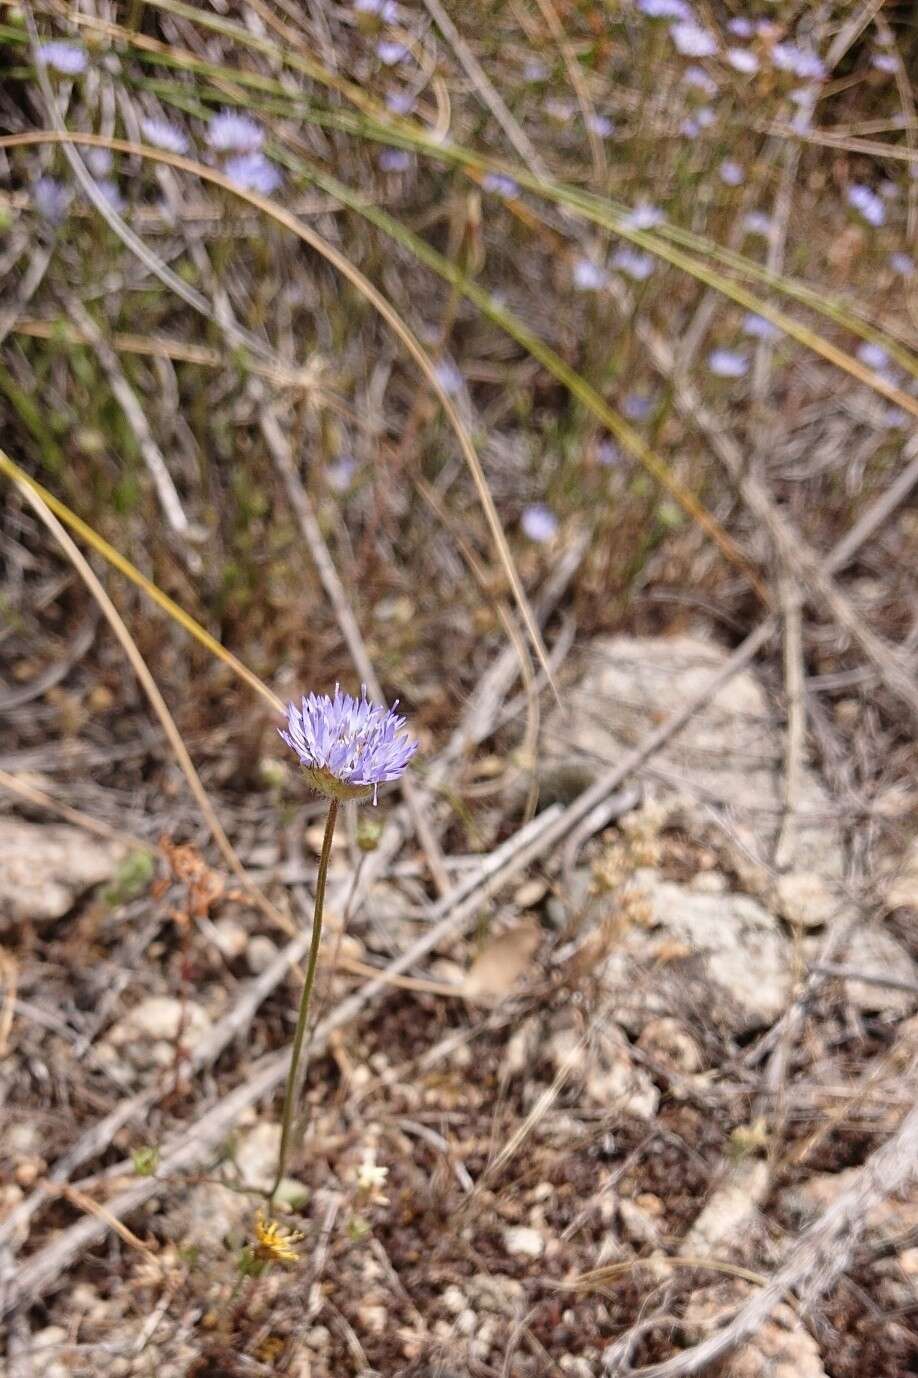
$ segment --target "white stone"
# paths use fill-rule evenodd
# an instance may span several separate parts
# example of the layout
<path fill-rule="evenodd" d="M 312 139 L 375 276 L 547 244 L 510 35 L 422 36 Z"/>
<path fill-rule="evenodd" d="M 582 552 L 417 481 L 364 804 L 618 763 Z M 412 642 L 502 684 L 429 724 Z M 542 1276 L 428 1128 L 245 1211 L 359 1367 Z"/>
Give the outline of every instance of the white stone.
<path fill-rule="evenodd" d="M 34 824 L 12 816 L 0 816 L 0 927 L 7 921 L 49 921 L 66 914 L 81 895 L 94 886 L 111 878 L 124 849 L 77 828 L 50 823 Z"/>
<path fill-rule="evenodd" d="M 764 1160 L 752 1160 L 738 1166 L 726 1181 L 718 1186 L 694 1222 L 683 1243 L 683 1249 L 686 1254 L 706 1257 L 745 1243 L 769 1187 L 769 1168 Z"/>
<path fill-rule="evenodd" d="M 515 1226 L 504 1229 L 504 1243 L 508 1253 L 533 1259 L 541 1257 L 544 1251 L 545 1243 L 541 1234 L 535 1229 L 524 1226 Z"/>

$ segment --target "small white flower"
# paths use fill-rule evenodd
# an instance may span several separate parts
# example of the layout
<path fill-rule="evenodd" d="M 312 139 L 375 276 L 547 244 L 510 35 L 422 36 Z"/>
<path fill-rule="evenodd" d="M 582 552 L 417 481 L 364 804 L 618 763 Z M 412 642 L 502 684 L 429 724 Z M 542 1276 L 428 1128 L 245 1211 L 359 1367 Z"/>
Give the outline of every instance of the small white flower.
<path fill-rule="evenodd" d="M 760 65 L 759 60 L 755 54 L 747 49 L 734 47 L 727 50 L 726 59 L 729 65 L 738 72 L 751 75 L 758 72 Z"/>

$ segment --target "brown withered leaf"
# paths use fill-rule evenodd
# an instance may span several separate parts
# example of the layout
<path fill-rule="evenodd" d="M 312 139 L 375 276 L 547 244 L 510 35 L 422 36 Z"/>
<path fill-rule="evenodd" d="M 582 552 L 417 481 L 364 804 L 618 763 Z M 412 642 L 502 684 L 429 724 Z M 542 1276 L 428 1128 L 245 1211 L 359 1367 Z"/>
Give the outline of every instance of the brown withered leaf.
<path fill-rule="evenodd" d="M 476 957 L 466 975 L 463 985 L 463 993 L 467 999 L 486 1001 L 497 1000 L 508 994 L 530 967 L 532 958 L 538 947 L 542 936 L 541 928 L 535 919 L 525 919 L 487 942 Z"/>

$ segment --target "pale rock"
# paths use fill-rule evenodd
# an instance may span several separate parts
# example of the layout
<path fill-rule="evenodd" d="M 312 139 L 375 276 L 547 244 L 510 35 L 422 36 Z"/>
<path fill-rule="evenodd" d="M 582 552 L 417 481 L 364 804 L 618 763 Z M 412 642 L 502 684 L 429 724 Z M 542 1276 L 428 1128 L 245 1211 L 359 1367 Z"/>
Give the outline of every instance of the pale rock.
<path fill-rule="evenodd" d="M 738 1166 L 714 1192 L 694 1222 L 683 1243 L 683 1252 L 689 1255 L 707 1257 L 729 1250 L 747 1240 L 752 1226 L 756 1220 L 769 1185 L 769 1171 L 767 1163 L 761 1160 L 750 1160 Z"/>
<path fill-rule="evenodd" d="M 262 974 L 277 957 L 277 945 L 266 935 L 257 934 L 248 939 L 246 946 L 246 962 L 251 973 L 256 976 Z"/>
<path fill-rule="evenodd" d="M 47 823 L 36 824 L 11 816 L 0 816 L 0 927 L 9 921 L 50 921 L 65 915 L 86 891 L 111 878 L 124 851 L 123 846 L 105 841 L 74 827 Z"/>
<path fill-rule="evenodd" d="M 188 1053 L 210 1032 L 211 1022 L 205 1010 L 193 1001 L 185 1001 L 169 996 L 156 996 L 147 998 L 113 1025 L 100 1047 L 100 1055 L 110 1063 L 116 1054 L 122 1054 L 135 1068 L 168 1067 L 174 1063 L 177 1039 Z"/>
<path fill-rule="evenodd" d="M 235 960 L 245 952 L 248 940 L 248 936 L 243 925 L 235 919 L 230 917 L 225 917 L 216 921 L 213 926 L 213 934 L 221 955 L 229 961 Z"/>
<path fill-rule="evenodd" d="M 827 1378 L 818 1346 L 790 1306 L 782 1302 L 777 1305 L 769 1318 L 758 1327 L 753 1338 L 736 1350 L 728 1361 L 729 1378 Z M 736 1281 L 727 1286 L 703 1290 L 694 1294 L 685 1313 L 685 1324 L 692 1342 L 698 1342 L 710 1335 L 712 1324 L 747 1299 L 752 1290 L 749 1284 Z"/>
<path fill-rule="evenodd" d="M 545 1248 L 545 1242 L 541 1234 L 533 1228 L 524 1226 L 511 1226 L 504 1230 L 504 1244 L 508 1253 L 519 1256 L 535 1259 L 541 1257 Z"/>
<path fill-rule="evenodd" d="M 365 1332 L 375 1335 L 380 1335 L 385 1331 L 388 1320 L 388 1311 L 384 1305 L 377 1303 L 365 1303 L 358 1309 L 357 1316 L 358 1323 Z"/>
<path fill-rule="evenodd" d="M 775 919 L 758 902 L 744 895 L 698 893 L 678 884 L 660 879 L 654 873 L 641 872 L 641 883 L 651 905 L 654 926 L 685 946 L 687 955 L 702 958 L 708 976 L 721 990 L 724 1018 L 738 1032 L 746 1032 L 771 1024 L 786 1008 L 792 989 L 792 964 L 790 946 Z M 647 935 L 642 931 L 627 935 L 625 945 L 634 952 L 647 947 Z"/>
<path fill-rule="evenodd" d="M 559 1073 L 565 1070 L 572 1080 L 579 1079 L 586 1094 L 592 1102 L 606 1112 L 619 1111 L 647 1120 L 652 1119 L 659 1107 L 659 1092 L 646 1072 L 635 1064 L 629 1052 L 626 1040 L 612 1024 L 593 1031 L 586 1040 L 571 1028 L 562 1028 L 554 1033 L 548 1042 L 548 1050 Z"/>
<path fill-rule="evenodd" d="M 834 1173 L 815 1174 L 802 1183 L 785 1189 L 780 1196 L 780 1205 L 800 1228 L 807 1225 L 835 1202 L 838 1196 L 855 1184 L 862 1170 L 854 1167 Z M 884 1198 L 867 1213 L 866 1230 L 875 1237 L 889 1242 L 918 1231 L 918 1193 L 911 1191 L 900 1197 Z"/>
<path fill-rule="evenodd" d="M 461 1289 L 456 1284 L 451 1284 L 442 1292 L 441 1303 L 452 1315 L 457 1316 L 467 1308 L 467 1298 Z"/>
<path fill-rule="evenodd" d="M 247 1232 L 256 1210 L 258 1200 L 247 1193 L 231 1189 L 216 1182 L 206 1182 L 192 1188 L 184 1201 L 180 1202 L 166 1217 L 166 1233 L 194 1245 L 211 1249 L 230 1238 L 239 1239 Z M 268 1190 L 273 1183 L 280 1137 L 280 1126 L 272 1123 L 260 1123 L 238 1138 L 232 1159 L 241 1185 Z"/>
<path fill-rule="evenodd" d="M 832 799 L 815 771 L 804 762 L 800 777 L 798 809 L 788 833 L 788 852 L 779 885 L 771 884 L 769 874 L 782 817 L 783 795 L 784 727 L 754 672 L 748 670 L 729 679 L 654 758 L 654 766 L 668 777 L 665 791 L 672 795 L 722 801 L 730 827 L 720 840 L 743 883 L 767 902 L 773 902 L 790 922 L 808 927 L 822 924 L 836 914 L 853 912 L 844 894 L 845 859 L 842 830 L 833 817 Z M 709 684 L 729 656 L 717 643 L 694 637 L 644 638 L 618 636 L 596 639 L 588 649 L 585 673 L 566 695 L 564 711 L 556 710 L 546 721 L 540 755 L 540 773 L 550 794 L 564 798 L 564 781 L 573 792 L 582 788 L 658 725 L 662 719 Z M 711 829 L 700 804 L 689 803 L 684 810 L 689 831 L 707 834 Z"/>
<path fill-rule="evenodd" d="M 657 1246 L 660 1242 L 660 1233 L 658 1224 L 652 1213 L 645 1209 L 634 1200 L 623 1198 L 618 1205 L 619 1215 L 623 1232 L 633 1244 Z"/>
<path fill-rule="evenodd" d="M 638 1039 L 638 1046 L 650 1056 L 671 1065 L 685 1074 L 697 1072 L 701 1065 L 701 1055 L 697 1044 L 680 1021 L 671 1017 L 661 1017 L 647 1021 Z"/>
<path fill-rule="evenodd" d="M 855 930 L 839 958 L 842 964 L 856 971 L 911 985 L 915 988 L 914 992 L 883 985 L 852 979 L 845 980 L 845 995 L 856 1007 L 866 1013 L 883 1012 L 898 1015 L 908 1014 L 918 1006 L 918 967 L 902 944 L 885 929 L 872 924 L 862 926 Z"/>

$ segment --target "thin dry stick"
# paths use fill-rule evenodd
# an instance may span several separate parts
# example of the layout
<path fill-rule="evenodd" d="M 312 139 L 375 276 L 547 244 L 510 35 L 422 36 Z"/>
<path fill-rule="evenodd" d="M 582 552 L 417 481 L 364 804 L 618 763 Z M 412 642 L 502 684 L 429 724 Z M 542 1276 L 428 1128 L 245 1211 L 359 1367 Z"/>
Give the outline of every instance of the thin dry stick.
<path fill-rule="evenodd" d="M 787 723 L 785 738 L 785 757 L 783 814 L 774 851 L 774 865 L 779 870 L 790 864 L 794 848 L 795 813 L 798 806 L 806 727 L 801 602 L 799 590 L 793 578 L 785 569 L 779 573 L 779 597 L 782 609 L 784 633 L 784 665 Z"/>

